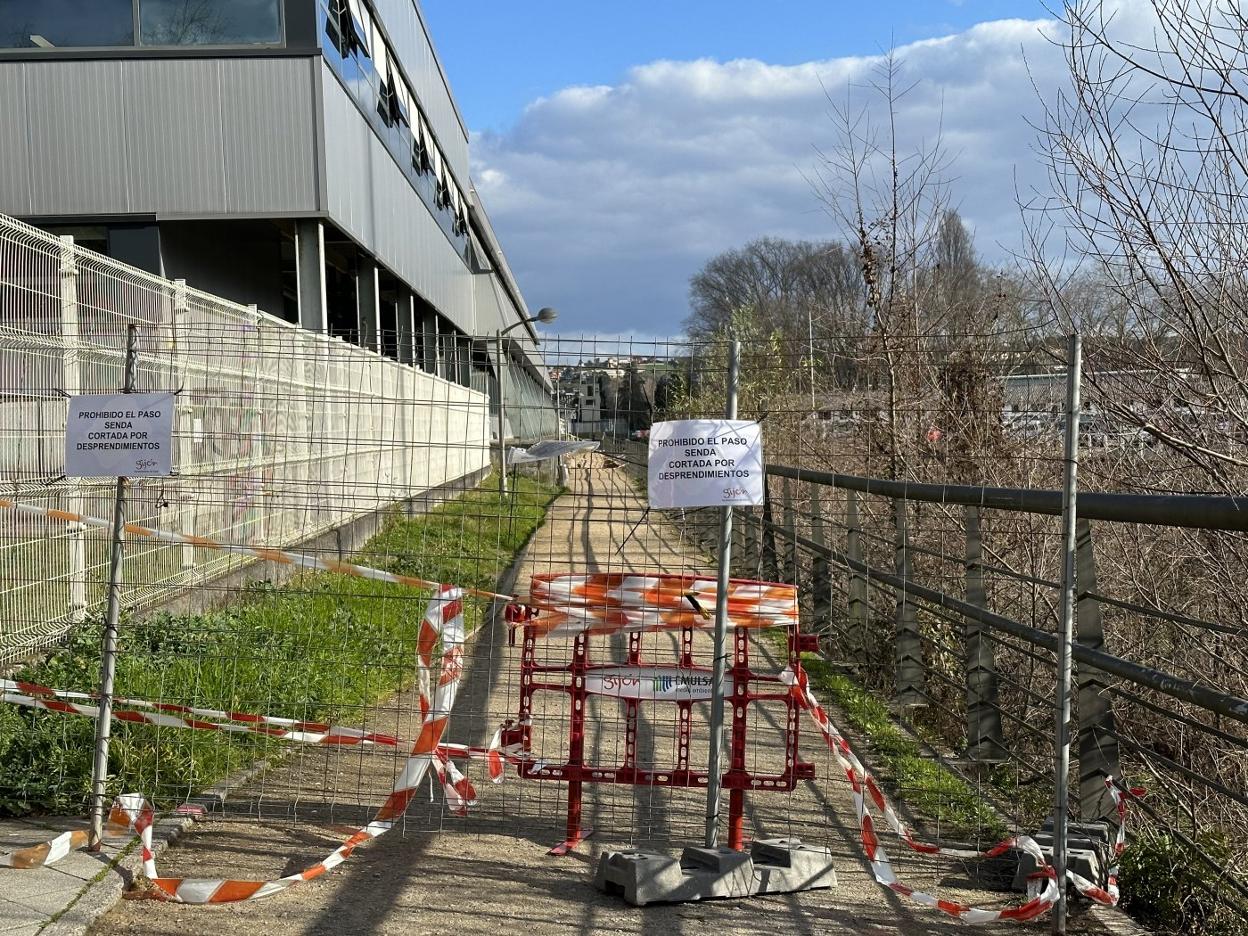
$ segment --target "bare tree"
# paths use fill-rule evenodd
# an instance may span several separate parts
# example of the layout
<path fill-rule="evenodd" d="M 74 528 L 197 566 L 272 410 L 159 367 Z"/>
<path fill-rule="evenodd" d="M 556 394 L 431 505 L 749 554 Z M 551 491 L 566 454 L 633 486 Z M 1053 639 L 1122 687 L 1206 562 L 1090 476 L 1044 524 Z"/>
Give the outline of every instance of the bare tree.
<path fill-rule="evenodd" d="M 887 457 L 891 477 L 910 476 L 926 459 L 955 456 L 947 470 L 974 473 L 969 460 L 956 457 L 991 436 L 1000 438 L 1000 407 L 991 402 L 999 393 L 999 343 L 994 340 L 1004 321 L 1017 318 L 1017 291 L 998 275 L 984 272 L 975 255 L 971 234 L 950 202 L 948 176 L 951 161 L 940 138 L 906 149 L 898 123 L 899 105 L 914 87 L 903 84 L 903 65 L 893 54 L 886 55 L 866 88 L 867 102 L 832 103 L 838 144 L 825 153 L 816 184 L 820 199 L 848 237 L 861 264 L 866 350 L 874 364 L 870 389 L 880 397 L 881 432 L 871 431 L 871 438 Z M 944 439 L 937 457 L 931 439 Z"/>
<path fill-rule="evenodd" d="M 685 324 L 690 336 L 703 337 L 718 333 L 740 309 L 748 309 L 762 327 L 790 334 L 806 336 L 811 309 L 821 331 L 844 331 L 860 319 L 861 300 L 860 265 L 856 256 L 840 242 L 793 241 L 766 236 L 712 258 L 690 281 L 691 313 Z"/>
<path fill-rule="evenodd" d="M 1097 486 L 1153 491 L 1218 491 L 1241 494 L 1248 490 L 1248 147 L 1248 16 L 1237 2 L 1210 0 L 1151 0 L 1129 12 L 1151 14 L 1152 23 L 1120 19 L 1121 5 L 1103 0 L 1071 0 L 1063 7 L 1061 47 L 1069 70 L 1070 86 L 1047 104 L 1039 140 L 1053 192 L 1025 207 L 1034 285 L 1067 326 L 1084 331 L 1086 397 L 1113 422 L 1139 434 L 1140 446 L 1090 459 L 1081 474 Z M 1156 608 L 1222 623 L 1212 626 L 1159 627 L 1155 621 L 1124 619 L 1107 634 L 1111 646 L 1157 660 L 1164 669 L 1242 695 L 1248 691 L 1242 628 L 1248 617 L 1248 574 L 1240 535 L 1205 531 L 1111 530 L 1100 533 L 1101 588 Z M 1182 726 L 1122 704 L 1121 723 L 1137 745 L 1231 789 L 1244 789 L 1248 768 L 1241 746 L 1186 732 Z M 1248 817 L 1225 802 L 1215 807 L 1203 786 L 1154 770 L 1155 810 L 1190 828 L 1193 838 L 1226 849 L 1225 865 L 1234 874 L 1248 862 Z M 1202 893 L 1173 888 L 1183 932 L 1240 932 L 1235 923 L 1218 930 Z"/>
<path fill-rule="evenodd" d="M 1065 320 L 1093 334 L 1102 333 L 1105 309 L 1122 326 L 1117 341 L 1088 343 L 1089 385 L 1095 402 L 1175 455 L 1183 472 L 1168 483 L 1243 492 L 1248 482 L 1248 458 L 1241 449 L 1248 434 L 1248 206 L 1243 194 L 1248 187 L 1248 18 L 1238 4 L 1198 0 L 1150 0 L 1155 22 L 1144 43 L 1115 23 L 1115 5 L 1099 0 L 1079 0 L 1065 6 L 1063 47 L 1070 73 L 1071 86 L 1047 107 L 1040 140 L 1054 195 L 1030 214 L 1031 253 L 1040 287 Z M 1080 265 L 1095 279 L 1098 301 L 1089 309 L 1087 292 L 1054 257 L 1063 254 L 1085 258 Z"/>

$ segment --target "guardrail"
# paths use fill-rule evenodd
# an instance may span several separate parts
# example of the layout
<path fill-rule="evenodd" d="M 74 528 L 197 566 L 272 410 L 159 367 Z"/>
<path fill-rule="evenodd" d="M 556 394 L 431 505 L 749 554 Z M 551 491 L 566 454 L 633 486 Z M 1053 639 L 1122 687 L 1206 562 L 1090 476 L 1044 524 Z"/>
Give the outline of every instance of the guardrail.
<path fill-rule="evenodd" d="M 1034 595 L 1059 594 L 1058 581 L 996 563 L 984 546 L 987 534 L 1000 514 L 1046 517 L 1061 515 L 1060 491 L 917 483 L 769 465 L 768 499 L 761 512 L 744 516 L 734 531 L 739 563 L 763 578 L 798 582 L 808 603 L 803 615 L 824 635 L 825 654 L 892 696 L 902 712 L 936 711 L 946 719 L 945 738 L 979 777 L 1006 763 L 1031 784 L 1051 782 L 1053 696 L 1046 691 L 1053 678 L 1058 634 L 1042 625 L 1054 615 L 1038 601 L 1029 622 L 990 609 L 991 583 L 1008 582 Z M 1200 495 L 1151 496 L 1080 492 L 1077 505 L 1075 661 L 1077 672 L 1075 715 L 1077 815 L 1084 821 L 1118 821 L 1104 779 L 1145 776 L 1153 795 L 1134 804 L 1205 867 L 1217 890 L 1248 898 L 1248 883 L 1198 841 L 1210 828 L 1242 832 L 1248 825 L 1248 799 L 1230 769 L 1248 746 L 1248 700 L 1199 674 L 1178 675 L 1152 656 L 1146 643 L 1131 647 L 1137 659 L 1107 649 L 1104 608 L 1198 632 L 1248 638 L 1248 630 L 1105 595 L 1098 589 L 1093 521 L 1234 532 L 1248 529 L 1248 500 Z M 940 512 L 942 539 L 959 526 L 964 549 L 956 551 L 919 544 L 917 505 L 933 505 Z M 1180 753 L 1150 740 L 1164 720 L 1197 738 Z M 1227 751 L 1228 776 L 1198 766 L 1189 751 L 1205 753 L 1211 747 Z M 1241 860 L 1248 845 L 1237 839 L 1230 844 Z M 941 582 L 919 581 L 918 564 Z M 951 575 L 961 581 L 960 595 L 948 586 Z M 956 662 L 961 674 L 932 661 Z M 873 529 L 872 518 L 881 518 L 886 530 Z M 1039 728 L 1028 715 L 1043 712 Z"/>

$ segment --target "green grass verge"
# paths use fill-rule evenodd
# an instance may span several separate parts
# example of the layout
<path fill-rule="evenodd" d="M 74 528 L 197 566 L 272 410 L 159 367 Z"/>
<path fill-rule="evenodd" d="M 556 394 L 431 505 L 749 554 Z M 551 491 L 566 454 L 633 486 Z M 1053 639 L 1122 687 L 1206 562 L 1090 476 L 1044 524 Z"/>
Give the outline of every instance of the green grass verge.
<path fill-rule="evenodd" d="M 1241 936 L 1248 925 L 1248 906 L 1232 907 L 1229 890 L 1205 864 L 1193 857 L 1186 844 L 1162 829 L 1148 829 L 1130 840 L 1123 856 L 1120 878 L 1123 909 L 1136 918 L 1165 932 L 1195 936 Z M 1193 833 L 1197 844 L 1215 861 L 1228 868 L 1233 867 L 1233 849 L 1225 832 L 1206 831 Z"/>
<path fill-rule="evenodd" d="M 973 786 L 924 753 L 920 744 L 898 726 L 887 706 L 866 689 L 830 666 L 818 654 L 804 653 L 801 660 L 816 697 L 839 707 L 851 726 L 870 740 L 873 765 L 883 783 L 922 821 L 939 826 L 942 834 L 977 839 L 1001 839 L 1007 832 L 1005 825 Z"/>
<path fill-rule="evenodd" d="M 346 724 L 364 724 L 371 706 L 415 681 L 415 640 L 429 594 L 401 586 L 317 572 L 280 586 L 254 584 L 228 608 L 199 614 L 175 615 L 159 613 L 123 621 L 120 631 L 115 694 L 127 697 Z M 396 511 L 358 554 L 359 561 L 393 571 L 468 587 L 490 589 L 543 519 L 557 488 L 520 476 L 505 501 L 498 496 L 495 478 L 420 517 L 408 518 Z M 0 710 L 0 815 L 81 811 L 90 789 L 94 720 L 1 705 Z M 281 756 L 283 744 L 262 737 L 114 724 L 109 789 L 140 791 L 169 806 L 260 759 Z M 78 629 L 63 646 L 16 678 L 54 687 L 91 692 L 99 685 L 99 621 Z M 465 622 L 470 631 L 481 622 L 490 604 L 470 598 L 465 604 Z"/>

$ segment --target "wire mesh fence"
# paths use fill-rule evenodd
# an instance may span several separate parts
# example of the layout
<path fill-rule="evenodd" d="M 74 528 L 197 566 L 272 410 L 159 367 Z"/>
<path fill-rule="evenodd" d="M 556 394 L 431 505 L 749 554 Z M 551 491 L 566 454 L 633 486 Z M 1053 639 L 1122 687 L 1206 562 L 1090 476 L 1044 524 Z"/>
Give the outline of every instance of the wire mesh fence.
<path fill-rule="evenodd" d="M 743 333 L 739 416 L 761 422 L 769 473 L 766 504 L 737 511 L 733 576 L 798 587 L 800 631 L 818 637 L 819 654 L 801 658 L 820 696 L 923 836 L 982 849 L 1012 831 L 1034 832 L 1053 809 L 1055 669 L 1063 553 L 1059 509 L 997 506 L 999 490 L 1056 491 L 1063 477 L 1064 340 L 1040 327 L 952 335 L 846 334 L 796 342 Z M 655 420 L 721 415 L 728 377 L 726 340 L 651 341 L 558 337 L 544 343 L 561 433 L 600 444 L 529 475 L 515 468 L 504 493 L 489 467 L 490 411 L 483 395 L 189 292 L 181 320 L 177 287 L 142 282 L 154 297 L 145 326 L 140 385 L 179 388 L 178 475 L 135 486 L 136 521 L 272 551 L 283 549 L 528 601 L 533 576 L 678 576 L 678 597 L 715 572 L 718 512 L 650 510 L 645 488 L 648 433 Z M 273 873 L 241 852 L 248 841 L 294 851 L 366 824 L 393 789 L 427 716 L 418 660 L 429 588 L 262 561 L 231 577 L 244 561 L 196 547 L 130 545 L 125 576 L 132 612 L 122 628 L 117 697 L 224 714 L 202 730 L 123 722 L 116 727 L 112 791 L 140 790 L 165 811 L 225 783 L 214 834 L 238 849 L 173 859 L 210 877 Z M 704 622 L 634 635 L 611 623 L 617 599 L 595 598 L 590 632 L 537 633 L 503 617 L 506 601 L 468 595 L 463 676 L 441 755 L 474 786 L 467 816 L 434 779 L 408 803 L 401 829 L 513 836 L 555 845 L 591 828 L 606 841 L 652 846 L 697 841 L 706 821 L 707 701 L 585 689 L 590 666 L 600 679 L 701 678 L 713 661 Z M 1178 683 L 1244 699 L 1240 532 L 1095 520 L 1081 529 L 1078 641 L 1100 629 L 1105 652 L 1170 679 L 1148 683 L 1079 663 L 1073 813 L 1115 822 L 1102 773 L 1151 790 L 1131 811 L 1149 835 L 1170 835 L 1184 860 L 1211 862 L 1210 892 L 1242 892 L 1245 846 L 1243 711 L 1205 706 Z M 60 390 L 114 390 L 122 325 L 137 317 L 130 299 L 85 338 L 66 339 L 61 246 L 24 232 L 18 240 L 44 272 L 7 285 L 29 325 L 7 326 L 3 368 L 23 390 L 5 430 L 13 498 L 89 514 L 106 512 L 108 491 L 55 479 L 66 406 Z M 18 677 L 89 696 L 96 689 L 103 540 L 70 524 L 5 517 L 4 646 L 47 647 Z M 747 834 L 854 842 L 848 784 L 814 727 L 778 694 L 740 706 L 740 777 L 793 779 L 742 789 Z M 10 708 L 0 709 L 0 808 L 73 810 L 86 802 L 91 746 L 89 718 Z M 1146 392 L 1114 407 L 1092 393 L 1080 439 L 1084 488 L 1125 493 L 1219 491 L 1146 427 L 1168 403 Z M 899 857 L 906 879 L 970 896 L 992 873 L 964 858 Z M 733 639 L 753 675 L 776 678 L 791 662 L 794 647 L 765 627 Z M 322 744 L 251 730 L 258 715 L 368 735 L 367 743 Z M 548 424 L 549 400 L 519 396 L 506 402 L 511 425 Z M 919 490 L 922 485 L 981 492 L 979 503 Z M 500 784 L 490 769 L 490 751 L 507 760 Z M 69 362 L 93 359 L 70 384 Z"/>
<path fill-rule="evenodd" d="M 920 741 L 948 757 L 965 781 L 944 786 L 912 770 L 906 755 L 885 749 L 879 759 L 900 800 L 911 804 L 936 835 L 981 841 L 994 830 L 976 805 L 990 802 L 1020 830 L 1036 830 L 1053 812 L 1055 637 L 1060 628 L 1063 545 L 1060 519 L 1066 386 L 1065 340 L 1038 328 L 997 334 L 879 336 L 746 344 L 741 380 L 743 416 L 763 422 L 769 471 L 768 503 L 739 529 L 737 574 L 798 583 L 806 622 L 821 633 L 828 672 L 824 684 L 854 726 L 877 742 L 888 713 L 863 711 L 862 688 L 887 701 Z M 1081 485 L 1112 496 L 1090 500 L 1078 527 L 1076 643 L 1141 667 L 1108 672 L 1077 656 L 1071 814 L 1085 821 L 1118 820 L 1105 778 L 1147 786 L 1150 795 L 1130 804 L 1138 833 L 1135 858 L 1128 853 L 1124 890 L 1153 891 L 1157 856 L 1192 869 L 1191 919 L 1232 928 L 1243 911 L 1246 836 L 1243 640 L 1238 592 L 1242 510 L 1233 497 L 1179 502 L 1174 495 L 1238 492 L 1243 479 L 1210 475 L 1188 449 L 1219 433 L 1216 414 L 1177 406 L 1161 387 L 1192 374 L 1126 372 L 1119 362 L 1131 349 L 1094 341 L 1079 443 Z M 693 368 L 682 379 L 705 414 L 722 395 L 722 382 Z M 1223 432 L 1218 449 L 1237 458 L 1243 442 Z M 1220 698 L 1195 697 L 1207 687 Z"/>
<path fill-rule="evenodd" d="M 0 225 L 0 300 L 5 310 L 0 365 L 4 385 L 2 475 L 15 501 L 97 517 L 112 516 L 112 481 L 67 479 L 62 472 L 68 396 L 121 390 L 127 324 L 140 325 L 136 390 L 176 391 L 176 476 L 131 485 L 129 521 L 233 543 L 281 547 L 315 540 L 389 506 L 481 471 L 490 464 L 487 397 L 337 339 L 324 338 L 260 313 L 134 270 L 10 220 Z M 107 568 L 108 535 L 63 522 L 9 514 L 3 518 L 0 662 L 12 662 L 63 635 L 102 606 Z M 235 555 L 190 547 L 138 544 L 127 551 L 123 575 L 127 606 L 151 605 L 192 588 L 202 592 L 241 563 Z"/>

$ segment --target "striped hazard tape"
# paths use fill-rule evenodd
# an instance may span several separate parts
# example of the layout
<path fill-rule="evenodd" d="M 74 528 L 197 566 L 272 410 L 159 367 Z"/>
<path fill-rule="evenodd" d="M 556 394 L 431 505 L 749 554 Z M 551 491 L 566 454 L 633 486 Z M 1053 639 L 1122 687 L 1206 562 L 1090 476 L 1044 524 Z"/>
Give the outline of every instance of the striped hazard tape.
<path fill-rule="evenodd" d="M 314 556 L 276 549 L 227 543 L 189 534 L 157 530 L 134 523 L 126 523 L 124 529 L 128 536 L 159 541 L 175 545 L 184 545 L 247 556 L 293 567 L 331 572 L 355 577 L 437 591 L 445 586 L 437 582 L 389 572 L 349 562 L 319 558 Z M 62 521 L 67 523 L 112 530 L 112 521 L 57 509 L 45 508 L 0 498 L 0 509 Z M 462 590 L 465 594 L 489 600 L 513 601 L 515 597 L 483 590 L 468 588 Z"/>
<path fill-rule="evenodd" d="M 265 715 L 225 711 L 120 697 L 114 699 L 112 719 L 117 722 L 146 724 L 177 729 L 261 735 L 274 740 L 311 745 L 380 747 L 391 748 L 413 743 L 389 735 L 353 728 Z M 31 708 L 92 718 L 98 718 L 97 696 L 83 692 L 54 689 L 27 682 L 0 679 L 0 702 Z M 487 761 L 491 780 L 501 782 L 505 763 L 520 764 L 528 759 L 517 743 L 503 746 L 502 739 L 507 728 L 506 724 L 499 728 L 489 746 L 483 747 L 458 744 L 441 744 L 437 750 L 440 757 Z"/>
<path fill-rule="evenodd" d="M 390 793 L 369 824 L 351 835 L 322 861 L 298 873 L 268 881 L 210 880 L 161 877 L 156 869 L 152 844 L 153 808 L 140 794 L 127 794 L 117 798 L 110 813 L 110 830 L 133 830 L 141 839 L 143 870 L 153 889 L 130 894 L 189 904 L 230 903 L 272 895 L 329 872 L 346 860 L 359 846 L 393 829 L 431 768 L 440 781 L 452 812 L 461 814 L 477 801 L 474 787 L 449 758 L 459 756 L 486 759 L 492 780 L 501 780 L 504 761 L 527 758 L 513 725 L 502 726 L 486 749 L 444 743 L 443 739 L 462 677 L 464 638 L 462 589 L 446 586 L 430 601 L 418 638 L 418 670 L 421 688 L 422 729 Z M 30 868 L 48 864 L 85 843 L 85 833 L 66 833 L 53 841 L 0 857 L 0 866 Z M 27 695 L 39 707 L 66 712 L 56 705 L 73 705 L 53 695 L 43 697 Z M 440 641 L 442 654 L 434 683 L 433 656 Z"/>
<path fill-rule="evenodd" d="M 122 697 L 114 699 L 113 719 L 120 722 L 142 723 L 171 728 L 261 735 L 278 740 L 314 745 L 352 746 L 357 745 L 394 747 L 400 743 L 399 739 L 388 735 L 315 722 L 237 712 L 229 712 L 170 703 L 160 703 Z M 98 717 L 97 696 L 82 692 L 53 689 L 28 682 L 0 679 L 0 701 L 21 706 L 94 718 Z"/>
<path fill-rule="evenodd" d="M 438 677 L 430 695 L 422 693 L 423 727 L 391 792 L 370 823 L 350 836 L 323 860 L 301 872 L 270 881 L 206 880 L 161 877 L 157 872 L 151 849 L 151 807 L 135 812 L 135 828 L 142 837 L 144 872 L 155 889 L 154 894 L 162 899 L 191 904 L 229 903 L 269 896 L 329 872 L 348 859 L 359 846 L 391 830 L 417 792 L 417 788 L 435 762 L 441 759 L 436 755 L 448 722 L 461 679 L 464 637 L 462 590 L 446 587 L 432 600 L 421 626 L 418 657 L 426 685 L 435 647 L 441 639 L 442 653 Z M 452 785 L 453 804 L 475 802 L 475 794 L 466 778 Z"/>
<path fill-rule="evenodd" d="M 49 865 L 65 857 L 71 852 L 87 845 L 89 834 L 87 830 L 74 830 L 63 833 L 50 841 L 6 854 L 0 854 L 0 866 L 25 870 Z M 123 799 L 119 798 L 114 803 L 106 819 L 104 830 L 106 836 L 115 837 L 127 834 L 133 827 L 133 817 L 123 804 Z"/>
<path fill-rule="evenodd" d="M 714 577 L 672 574 L 552 573 L 532 576 L 528 606 L 511 607 L 508 620 L 533 626 L 540 637 L 569 635 L 713 628 L 718 597 L 717 584 Z M 729 627 L 762 628 L 794 626 L 798 618 L 797 588 L 791 585 L 732 579 L 727 588 Z"/>
<path fill-rule="evenodd" d="M 1049 911 L 1059 897 L 1056 871 L 1048 862 L 1038 844 L 1029 836 L 1019 835 L 1010 838 L 977 855 L 981 857 L 996 857 L 1010 850 L 1019 850 L 1032 857 L 1038 870 L 1031 875 L 1027 901 L 1019 906 L 993 910 L 969 906 L 916 890 L 898 880 L 878 837 L 868 800 L 881 812 L 892 831 L 912 850 L 925 855 L 956 854 L 961 857 L 974 857 L 963 850 L 949 850 L 919 840 L 897 814 L 876 782 L 811 691 L 807 673 L 800 667 L 787 667 L 780 675 L 800 705 L 810 713 L 838 764 L 850 782 L 863 848 L 877 883 L 897 893 L 968 923 L 985 923 L 1003 920 L 1033 920 Z M 1079 892 L 1098 903 L 1116 906 L 1119 896 L 1117 881 L 1117 864 L 1109 870 L 1107 888 L 1103 889 L 1069 869 L 1066 875 Z M 1114 849 L 1116 859 L 1125 848 L 1126 798 L 1112 777 L 1105 782 L 1117 806 L 1120 821 Z M 1131 789 L 1132 795 L 1142 795 L 1143 790 Z"/>

